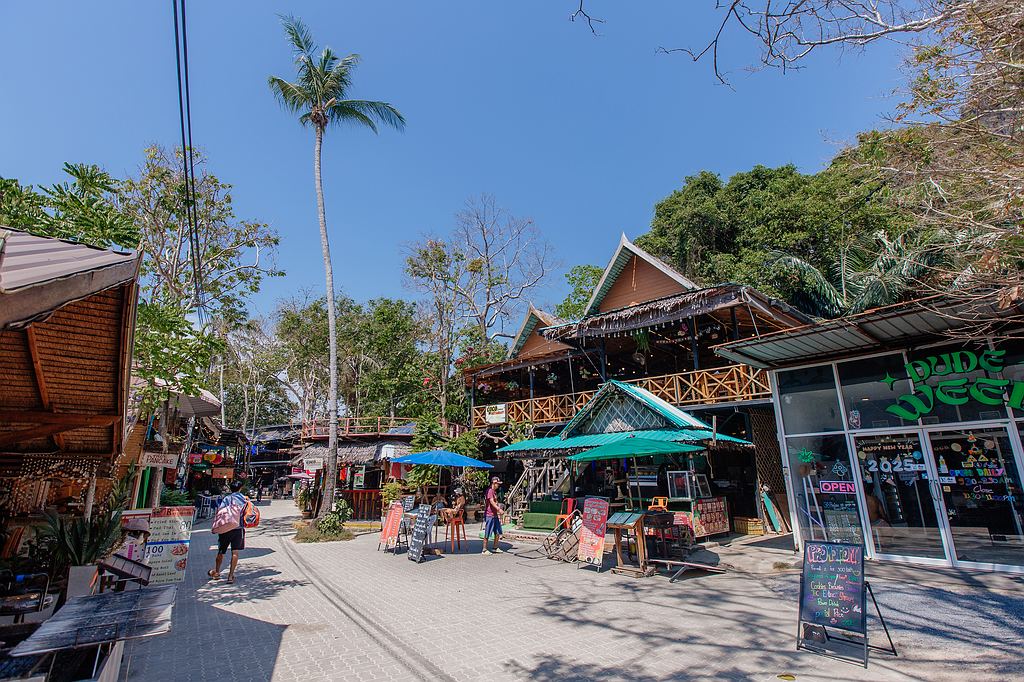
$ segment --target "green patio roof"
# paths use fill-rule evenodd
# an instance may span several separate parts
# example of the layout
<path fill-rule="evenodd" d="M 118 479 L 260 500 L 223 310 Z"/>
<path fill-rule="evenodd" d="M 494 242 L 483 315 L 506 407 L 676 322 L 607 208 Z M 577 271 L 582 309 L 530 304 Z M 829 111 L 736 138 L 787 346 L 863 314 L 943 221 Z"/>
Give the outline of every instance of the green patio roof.
<path fill-rule="evenodd" d="M 712 440 L 713 433 L 709 430 L 677 429 L 665 430 L 630 431 L 600 434 L 586 434 L 563 439 L 559 436 L 531 439 L 498 448 L 497 452 L 506 453 L 514 453 L 530 451 L 548 451 L 550 455 L 562 452 L 566 454 L 620 441 L 632 437 L 658 441 L 701 443 Z M 746 440 L 719 434 L 718 440 L 731 443 L 749 444 Z"/>

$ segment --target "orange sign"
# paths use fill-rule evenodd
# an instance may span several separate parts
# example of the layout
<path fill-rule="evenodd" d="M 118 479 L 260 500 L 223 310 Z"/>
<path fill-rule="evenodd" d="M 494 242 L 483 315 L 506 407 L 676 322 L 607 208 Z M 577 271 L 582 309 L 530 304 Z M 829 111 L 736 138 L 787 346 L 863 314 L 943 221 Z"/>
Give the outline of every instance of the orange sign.
<path fill-rule="evenodd" d="M 382 529 L 378 549 L 381 545 L 386 549 L 392 545 L 392 541 L 397 541 L 398 534 L 403 514 L 403 508 L 401 502 L 396 501 L 391 503 Z"/>
<path fill-rule="evenodd" d="M 579 545 L 577 559 L 600 567 L 603 559 L 609 504 L 607 499 L 596 497 L 587 497 L 584 502 L 582 513 L 582 519 L 583 525 Z"/>

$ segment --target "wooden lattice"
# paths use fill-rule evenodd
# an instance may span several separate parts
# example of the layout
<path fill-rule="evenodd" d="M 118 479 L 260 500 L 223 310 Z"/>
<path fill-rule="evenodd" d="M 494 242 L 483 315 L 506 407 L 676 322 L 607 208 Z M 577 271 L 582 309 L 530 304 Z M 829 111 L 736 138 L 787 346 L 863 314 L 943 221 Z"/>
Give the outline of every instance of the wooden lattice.
<path fill-rule="evenodd" d="M 755 406 L 749 408 L 749 412 L 752 430 L 752 438 L 755 449 L 755 461 L 759 485 L 767 485 L 783 516 L 788 522 L 789 516 L 788 500 L 785 485 L 774 413 L 770 406 Z"/>

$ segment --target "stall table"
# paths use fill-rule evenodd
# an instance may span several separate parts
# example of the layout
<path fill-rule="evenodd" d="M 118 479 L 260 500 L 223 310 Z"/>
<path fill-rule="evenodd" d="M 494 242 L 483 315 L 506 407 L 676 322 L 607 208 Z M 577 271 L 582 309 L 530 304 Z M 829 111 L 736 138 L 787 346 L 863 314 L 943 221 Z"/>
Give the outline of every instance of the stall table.
<path fill-rule="evenodd" d="M 645 577 L 655 574 L 655 569 L 648 563 L 645 537 L 643 529 L 644 512 L 617 512 L 608 519 L 607 529 L 614 531 L 614 539 L 617 565 L 610 570 L 614 572 L 635 577 Z M 628 546 L 629 536 L 632 535 L 635 541 L 637 564 L 635 565 L 625 562 L 622 551 L 622 544 L 624 534 Z"/>

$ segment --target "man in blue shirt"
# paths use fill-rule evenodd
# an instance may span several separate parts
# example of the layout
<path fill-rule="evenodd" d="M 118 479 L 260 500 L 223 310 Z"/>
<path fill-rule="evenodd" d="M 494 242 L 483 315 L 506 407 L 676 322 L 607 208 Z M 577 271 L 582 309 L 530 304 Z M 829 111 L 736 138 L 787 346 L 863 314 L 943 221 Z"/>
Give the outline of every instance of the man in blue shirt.
<path fill-rule="evenodd" d="M 242 522 L 242 515 L 249 499 L 240 492 L 242 485 L 242 481 L 233 481 L 230 485 L 231 493 L 220 502 L 215 517 L 214 528 L 224 520 L 229 520 L 231 528 L 220 531 L 215 531 L 218 535 L 218 552 L 216 556 L 214 569 L 208 572 L 210 578 L 219 579 L 224 556 L 230 547 L 231 557 L 227 581 L 230 585 L 236 581 L 234 577 L 239 557 L 239 551 L 244 549 L 245 531 Z"/>

